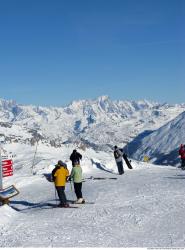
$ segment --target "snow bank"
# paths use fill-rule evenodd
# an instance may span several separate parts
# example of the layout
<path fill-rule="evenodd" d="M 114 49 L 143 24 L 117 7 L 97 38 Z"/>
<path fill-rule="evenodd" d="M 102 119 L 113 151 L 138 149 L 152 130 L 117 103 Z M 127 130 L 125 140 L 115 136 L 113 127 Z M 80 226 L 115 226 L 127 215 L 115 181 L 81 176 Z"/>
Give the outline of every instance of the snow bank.
<path fill-rule="evenodd" d="M 0 206 L 0 213 L 1 215 L 0 226 L 4 225 L 10 222 L 11 222 L 11 221 L 17 214 L 17 212 L 12 208 L 7 205 L 2 205 L 4 206 Z"/>

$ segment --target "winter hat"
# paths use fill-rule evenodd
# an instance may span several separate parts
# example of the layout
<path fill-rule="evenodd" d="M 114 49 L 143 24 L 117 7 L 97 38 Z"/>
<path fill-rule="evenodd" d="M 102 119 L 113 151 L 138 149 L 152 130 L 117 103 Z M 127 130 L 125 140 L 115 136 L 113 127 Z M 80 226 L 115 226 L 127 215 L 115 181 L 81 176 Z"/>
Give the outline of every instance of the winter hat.
<path fill-rule="evenodd" d="M 62 162 L 60 159 L 58 162 L 58 165 L 62 166 L 67 167 L 66 163 Z"/>
<path fill-rule="evenodd" d="M 57 166 L 61 166 L 67 168 L 67 164 L 63 162 L 60 160 L 59 159 Z"/>
<path fill-rule="evenodd" d="M 58 162 L 58 165 L 63 165 L 63 163 L 60 159 Z"/>

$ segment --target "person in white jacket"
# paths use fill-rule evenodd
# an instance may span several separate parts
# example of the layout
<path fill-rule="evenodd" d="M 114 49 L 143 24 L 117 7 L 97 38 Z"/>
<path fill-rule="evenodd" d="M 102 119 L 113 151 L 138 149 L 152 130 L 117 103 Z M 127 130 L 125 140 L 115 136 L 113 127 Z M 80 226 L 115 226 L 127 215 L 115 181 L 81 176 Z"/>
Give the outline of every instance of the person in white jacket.
<path fill-rule="evenodd" d="M 116 145 L 114 148 L 114 156 L 118 169 L 118 171 L 120 175 L 124 174 L 123 162 L 122 157 L 123 157 L 123 153 Z"/>

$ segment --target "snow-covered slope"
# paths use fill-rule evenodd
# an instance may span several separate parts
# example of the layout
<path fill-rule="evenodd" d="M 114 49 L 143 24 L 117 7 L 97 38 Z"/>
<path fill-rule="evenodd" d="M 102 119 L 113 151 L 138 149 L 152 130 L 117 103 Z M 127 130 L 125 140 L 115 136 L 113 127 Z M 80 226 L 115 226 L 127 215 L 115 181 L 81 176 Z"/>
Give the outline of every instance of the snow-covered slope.
<path fill-rule="evenodd" d="M 130 157 L 139 160 L 143 160 L 144 156 L 149 156 L 152 162 L 157 164 L 174 165 L 179 164 L 178 151 L 180 144 L 185 144 L 185 112 L 183 112 L 174 119 L 155 131 L 146 131 L 134 139 L 134 140 L 126 147 L 130 149 L 129 152 Z"/>
<path fill-rule="evenodd" d="M 122 146 L 143 131 L 147 129 L 152 130 L 159 128 L 185 110 L 185 104 L 175 105 L 161 104 L 144 100 L 136 102 L 134 101 L 112 101 L 108 96 L 103 96 L 93 100 L 81 100 L 72 102 L 71 104 L 65 107 L 42 107 L 18 105 L 15 101 L 0 100 L 0 133 L 5 135 L 7 143 L 17 142 L 27 144 L 34 144 L 38 140 L 47 145 L 59 147 L 63 144 L 67 144 L 74 143 L 100 150 L 107 150 L 112 149 L 112 146 L 116 144 Z"/>
<path fill-rule="evenodd" d="M 42 173 L 47 173 L 48 169 L 37 175 L 33 176 L 24 175 L 14 176 L 14 182 L 21 194 L 11 199 L 10 208 L 6 205 L 0 208 L 0 247 L 59 247 L 61 248 L 68 247 L 149 247 L 176 248 L 185 246 L 185 228 L 184 211 L 185 205 L 184 194 L 185 190 L 184 181 L 185 176 L 182 174 L 181 170 L 170 167 L 156 167 L 153 165 L 142 163 L 134 163 L 134 169 L 126 171 L 123 176 L 115 175 L 114 170 L 108 169 L 110 173 L 94 167 L 91 163 L 86 162 L 88 171 L 84 171 L 84 179 L 82 191 L 85 199 L 90 202 L 94 202 L 94 204 L 77 205 L 79 209 L 53 208 L 47 205 L 49 203 L 54 205 L 59 202 L 56 198 L 53 183 L 48 182 Z M 66 184 L 66 195 L 69 200 L 73 200 L 76 198 L 74 192 L 69 183 Z M 99 154 L 99 158 L 104 162 L 108 160 L 107 155 Z M 92 176 L 103 177 L 106 179 L 98 180 L 90 178 Z M 93 155 L 89 152 L 89 157 L 95 160 Z M 118 179 L 108 179 L 113 177 Z"/>
<path fill-rule="evenodd" d="M 59 147 L 52 147 L 39 140 L 37 147 L 37 154 L 35 155 L 36 145 L 13 142 L 4 144 L 3 149 L 14 154 L 14 176 L 3 178 L 3 188 L 13 184 L 20 192 L 20 194 L 10 199 L 10 206 L 5 205 L 0 208 L 0 247 L 121 247 L 185 247 L 185 224 L 183 219 L 185 206 L 184 197 L 185 188 L 184 183 L 185 176 L 182 170 L 169 167 L 156 166 L 151 164 L 139 162 L 132 160 L 133 169 L 129 169 L 124 165 L 125 171 L 125 175 L 117 175 L 117 169 L 113 155 L 113 152 L 104 152 L 95 150 L 92 148 L 77 149 L 83 156 L 81 164 L 83 171 L 84 182 L 82 191 L 83 195 L 87 202 L 93 202 L 93 204 L 78 205 L 79 209 L 52 208 L 50 204 L 54 205 L 59 202 L 56 196 L 54 186 L 52 182 L 48 182 L 46 176 L 51 172 L 58 160 L 64 160 L 67 164 L 70 171 L 72 167 L 69 157 L 75 145 L 71 144 L 64 144 Z M 73 188 L 68 182 L 65 190 L 68 200 L 75 200 L 76 198 Z M 103 179 L 97 180 L 91 177 L 98 177 Z"/>

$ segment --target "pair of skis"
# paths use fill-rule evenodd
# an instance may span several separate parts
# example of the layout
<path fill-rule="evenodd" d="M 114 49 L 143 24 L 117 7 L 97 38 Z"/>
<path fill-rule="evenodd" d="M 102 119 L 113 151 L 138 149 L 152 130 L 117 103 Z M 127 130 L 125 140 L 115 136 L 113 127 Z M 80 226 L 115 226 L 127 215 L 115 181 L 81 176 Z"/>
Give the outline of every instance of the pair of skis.
<path fill-rule="evenodd" d="M 117 180 L 117 177 L 94 177 L 92 176 L 84 179 L 95 180 L 103 180 L 108 179 Z"/>
<path fill-rule="evenodd" d="M 61 207 L 61 206 L 49 203 L 47 205 L 52 208 L 66 208 L 64 209 L 69 208 L 80 208 L 80 206 L 76 206 L 74 205 L 79 205 L 92 204 L 96 204 L 94 202 L 90 202 L 80 203 L 75 203 L 75 201 L 70 201 L 69 206 L 67 207 Z"/>

